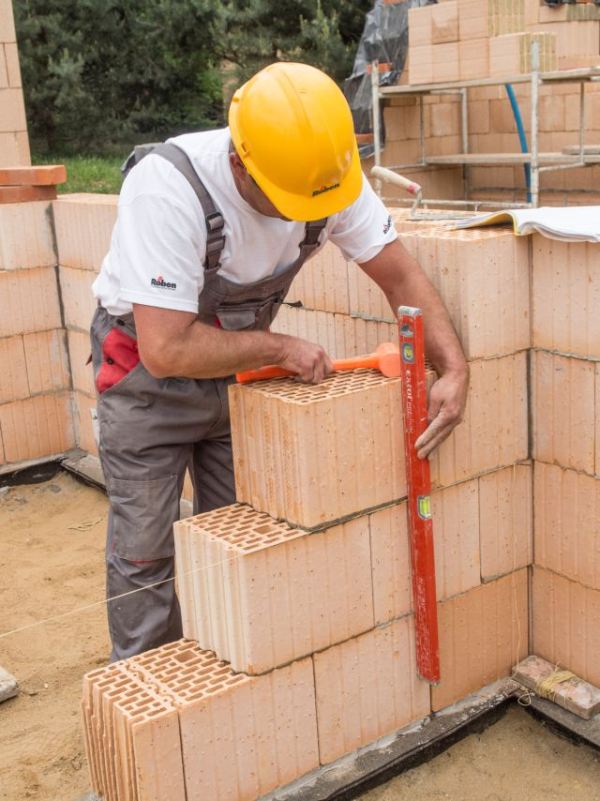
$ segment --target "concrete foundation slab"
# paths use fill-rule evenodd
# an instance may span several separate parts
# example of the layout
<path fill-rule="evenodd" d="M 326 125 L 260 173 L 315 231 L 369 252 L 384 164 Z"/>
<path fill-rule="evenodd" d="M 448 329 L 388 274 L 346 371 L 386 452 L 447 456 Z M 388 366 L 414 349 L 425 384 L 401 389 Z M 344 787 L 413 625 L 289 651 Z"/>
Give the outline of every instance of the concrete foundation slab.
<path fill-rule="evenodd" d="M 535 717 L 542 719 L 561 734 L 569 736 L 577 741 L 585 743 L 600 750 L 600 713 L 587 721 L 566 710 L 551 701 L 533 696 L 528 704 L 523 707 Z"/>

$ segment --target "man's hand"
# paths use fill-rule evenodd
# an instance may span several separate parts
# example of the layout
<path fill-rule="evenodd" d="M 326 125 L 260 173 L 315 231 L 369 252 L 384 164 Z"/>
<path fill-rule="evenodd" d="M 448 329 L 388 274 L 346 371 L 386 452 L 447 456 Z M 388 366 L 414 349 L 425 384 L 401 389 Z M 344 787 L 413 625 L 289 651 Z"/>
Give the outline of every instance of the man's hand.
<path fill-rule="evenodd" d="M 431 388 L 428 413 L 430 424 L 416 442 L 418 457 L 425 458 L 448 436 L 456 425 L 461 422 L 465 407 L 468 384 L 468 367 L 458 338 L 441 298 L 415 259 L 411 256 L 397 239 L 384 247 L 376 257 L 360 265 L 367 275 L 378 284 L 385 294 L 395 314 L 399 306 L 407 305 L 421 308 L 423 313 L 426 356 L 440 377 Z"/>
<path fill-rule="evenodd" d="M 281 354 L 277 362 L 279 366 L 298 375 L 298 379 L 305 383 L 319 383 L 333 372 L 333 366 L 329 357 L 321 346 L 296 337 L 284 336 L 282 340 L 282 349 Z"/>
<path fill-rule="evenodd" d="M 465 410 L 469 378 L 468 369 L 456 372 L 443 374 L 432 386 L 429 395 L 428 416 L 430 423 L 428 427 L 415 442 L 418 458 L 426 458 L 448 437 L 456 425 L 462 421 Z"/>

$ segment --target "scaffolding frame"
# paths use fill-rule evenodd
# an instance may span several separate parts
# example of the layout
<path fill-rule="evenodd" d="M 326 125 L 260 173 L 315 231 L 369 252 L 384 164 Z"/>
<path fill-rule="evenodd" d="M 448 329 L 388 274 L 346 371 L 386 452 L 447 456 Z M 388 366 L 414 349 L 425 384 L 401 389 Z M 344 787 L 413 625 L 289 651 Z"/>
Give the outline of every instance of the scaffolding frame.
<path fill-rule="evenodd" d="M 396 171 L 444 166 L 462 166 L 465 200 L 425 199 L 422 205 L 504 208 L 531 208 L 539 205 L 541 173 L 578 168 L 600 163 L 600 145 L 591 153 L 585 143 L 586 83 L 600 82 L 600 67 L 544 72 L 539 70 L 539 43 L 533 42 L 531 49 L 531 71 L 522 75 L 415 85 L 379 87 L 378 61 L 372 63 L 371 75 L 373 135 L 374 141 L 374 164 Z M 469 88 L 529 83 L 531 87 L 530 143 L 528 153 L 501 153 L 497 154 L 471 153 L 469 149 L 468 96 Z M 579 114 L 578 145 L 560 153 L 543 153 L 539 151 L 539 110 L 540 86 L 559 83 L 578 83 L 580 87 L 579 96 Z M 417 96 L 419 103 L 419 136 L 420 160 L 415 163 L 392 165 L 382 163 L 381 127 L 381 107 L 389 98 Z M 497 201 L 470 201 L 469 166 L 498 166 L 530 165 L 530 202 L 518 203 L 505 203 Z M 424 98 L 428 95 L 459 95 L 461 104 L 461 138 L 462 152 L 447 156 L 428 156 L 426 152 Z M 376 192 L 381 195 L 381 183 L 378 179 L 375 183 Z"/>

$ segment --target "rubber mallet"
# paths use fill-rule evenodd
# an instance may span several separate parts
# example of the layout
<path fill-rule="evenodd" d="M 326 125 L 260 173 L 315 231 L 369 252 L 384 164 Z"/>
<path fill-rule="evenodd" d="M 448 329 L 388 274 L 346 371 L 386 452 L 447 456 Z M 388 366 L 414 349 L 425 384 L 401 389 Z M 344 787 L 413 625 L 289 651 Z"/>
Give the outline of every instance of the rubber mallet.
<path fill-rule="evenodd" d="M 392 343 L 381 343 L 375 352 L 369 355 L 332 361 L 335 372 L 359 369 L 378 369 L 385 377 L 399 377 L 401 370 L 399 348 Z M 274 378 L 294 376 L 294 373 L 274 365 L 270 365 L 258 369 L 241 372 L 236 374 L 237 383 L 246 383 Z"/>

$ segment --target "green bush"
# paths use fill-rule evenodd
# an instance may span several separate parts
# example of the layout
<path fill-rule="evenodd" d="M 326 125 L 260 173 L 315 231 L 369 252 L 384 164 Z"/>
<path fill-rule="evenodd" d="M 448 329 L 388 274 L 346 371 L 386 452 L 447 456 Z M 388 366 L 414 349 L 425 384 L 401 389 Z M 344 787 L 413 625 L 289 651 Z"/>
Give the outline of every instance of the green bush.
<path fill-rule="evenodd" d="M 297 60 L 320 66 L 339 82 L 349 74 L 367 10 L 373 5 L 371 0 L 161 0 L 14 0 L 29 131 L 33 149 L 39 156 L 48 153 L 75 154 L 79 153 L 120 154 L 135 143 L 161 140 L 174 134 L 224 125 L 223 83 L 228 93 L 262 66 L 277 60 Z"/>
<path fill-rule="evenodd" d="M 331 77 L 340 82 L 350 74 L 358 41 L 363 30 L 366 12 L 371 9 L 374 0 L 223 0 L 220 13 L 222 30 L 223 57 L 236 66 L 239 80 L 246 79 L 260 68 L 276 60 L 294 60 L 312 64 L 326 71 Z"/>
<path fill-rule="evenodd" d="M 217 19 L 214 0 L 155 0 L 144 2 L 101 0 L 15 0 L 14 5 L 30 134 L 35 150 L 58 152 L 112 152 L 116 144 L 156 139 L 179 132 L 216 126 L 223 118 L 220 74 L 213 62 L 213 40 Z"/>

